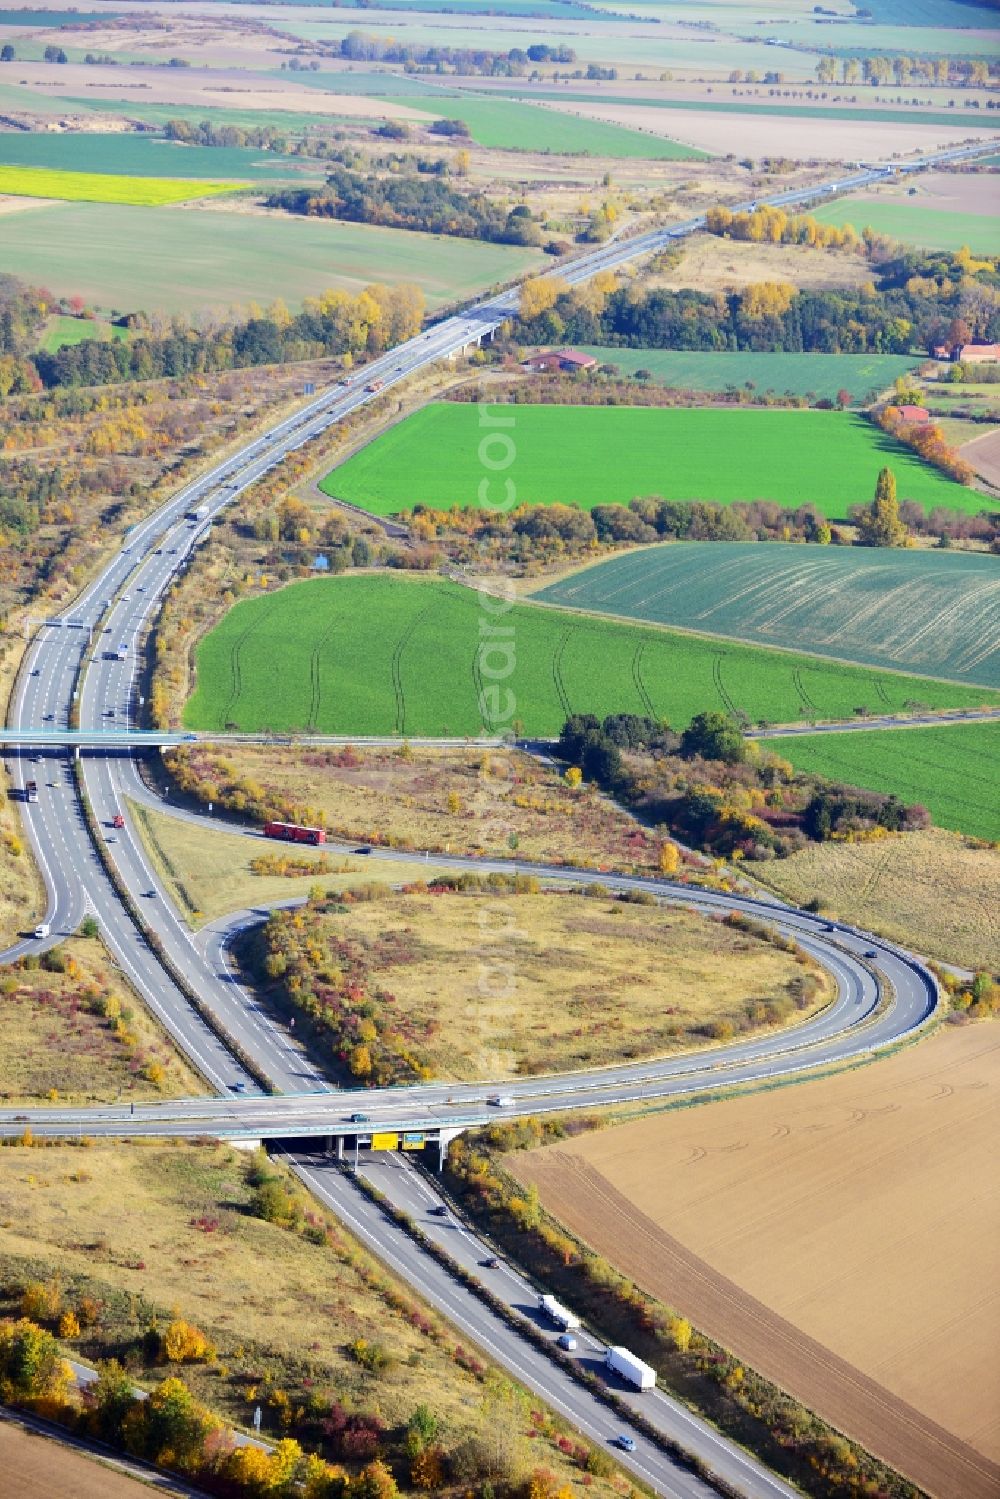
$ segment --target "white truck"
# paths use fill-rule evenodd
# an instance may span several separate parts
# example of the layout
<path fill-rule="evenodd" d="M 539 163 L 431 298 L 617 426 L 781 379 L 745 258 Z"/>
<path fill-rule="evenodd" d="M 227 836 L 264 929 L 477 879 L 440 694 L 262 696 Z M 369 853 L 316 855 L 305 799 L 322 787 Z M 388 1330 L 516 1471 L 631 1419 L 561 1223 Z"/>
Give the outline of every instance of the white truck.
<path fill-rule="evenodd" d="M 656 1371 L 625 1348 L 620 1346 L 608 1346 L 605 1355 L 605 1365 L 611 1371 L 640 1390 L 644 1391 L 655 1388 L 657 1379 Z"/>
<path fill-rule="evenodd" d="M 188 510 L 185 515 L 185 518 L 193 522 L 197 522 L 208 517 L 210 509 L 208 504 L 202 503 Z"/>
<path fill-rule="evenodd" d="M 566 1308 L 550 1295 L 543 1295 L 538 1298 L 538 1310 L 544 1313 L 556 1325 L 566 1331 L 573 1330 L 580 1327 L 580 1319 Z"/>

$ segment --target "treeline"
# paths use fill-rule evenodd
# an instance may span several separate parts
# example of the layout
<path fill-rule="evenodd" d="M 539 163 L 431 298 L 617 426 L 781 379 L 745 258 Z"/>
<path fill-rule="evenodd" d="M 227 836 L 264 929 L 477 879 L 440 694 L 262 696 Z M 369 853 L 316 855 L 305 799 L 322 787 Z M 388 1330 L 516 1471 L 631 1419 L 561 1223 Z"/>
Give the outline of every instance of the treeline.
<path fill-rule="evenodd" d="M 323 189 L 293 188 L 276 191 L 266 199 L 267 205 L 295 213 L 519 245 L 540 245 L 542 234 L 529 208 L 520 205 L 507 212 L 480 193 L 463 193 L 445 183 L 440 176 L 414 173 L 381 177 L 375 174 L 363 175 L 340 167 L 331 172 Z"/>
<path fill-rule="evenodd" d="M 167 139 L 186 144 L 195 144 L 208 147 L 251 148 L 284 153 L 289 145 L 284 133 L 272 125 L 254 126 L 240 126 L 217 123 L 207 119 L 197 123 L 182 119 L 170 119 L 163 127 Z"/>
<path fill-rule="evenodd" d="M 862 247 L 863 241 L 851 224 L 839 226 L 820 223 L 811 215 L 789 215 L 779 207 L 764 205 L 752 212 L 734 213 L 724 205 L 709 209 L 706 215 L 706 231 L 716 236 L 755 243 L 794 244 L 834 249 L 857 250 Z"/>
<path fill-rule="evenodd" d="M 990 342 L 1000 339 L 1000 277 L 996 261 L 974 261 L 966 250 L 952 255 L 917 252 L 873 258 L 873 281 L 859 288 L 803 291 L 783 282 L 758 282 L 740 290 L 715 293 L 615 284 L 608 291 L 596 283 L 573 288 L 556 278 L 525 283 L 518 323 L 518 336 L 524 343 L 576 343 L 712 351 L 909 353 L 915 345 L 929 349 L 952 340 L 956 331 Z"/>
<path fill-rule="evenodd" d="M 571 63 L 576 60 L 575 50 L 567 46 L 537 43 L 525 48 L 515 47 L 505 51 L 483 48 L 460 48 L 438 45 L 421 45 L 354 30 L 341 39 L 339 55 L 353 61 L 383 61 L 458 73 L 519 77 L 526 72 L 530 64 L 547 62 Z"/>
<path fill-rule="evenodd" d="M 724 713 L 711 711 L 697 715 L 680 735 L 658 720 L 632 715 L 614 715 L 600 721 L 593 715 L 575 715 L 564 722 L 557 749 L 560 758 L 579 769 L 583 776 L 636 810 L 645 822 L 664 827 L 681 840 L 715 856 L 764 860 L 788 856 L 812 841 L 859 841 L 929 826 L 930 814 L 920 805 L 905 806 L 894 796 L 826 782 L 820 778 L 795 771 L 789 763 L 744 736 L 744 725 Z"/>
<path fill-rule="evenodd" d="M 316 298 L 306 298 L 301 311 L 293 316 L 281 302 L 252 317 L 233 323 L 200 328 L 180 317 L 172 319 L 167 333 L 140 332 L 132 339 L 104 342 L 92 339 L 64 347 L 55 353 L 23 351 L 25 328 L 15 315 L 21 297 L 11 306 L 10 335 L 21 351 L 5 357 L 3 316 L 0 325 L 0 394 L 47 387 L 101 385 L 219 372 L 265 364 L 277 364 L 332 355 L 374 356 L 421 331 L 425 306 L 422 289 L 409 283 L 391 287 L 374 284 L 354 296 L 340 291 L 328 291 Z"/>
<path fill-rule="evenodd" d="M 593 553 L 595 548 L 678 540 L 719 541 L 796 541 L 819 544 L 849 545 L 850 536 L 809 503 L 792 509 L 770 501 L 735 502 L 727 505 L 704 501 L 667 500 L 660 496 L 641 496 L 622 504 L 596 505 L 590 510 L 559 504 L 518 507 L 510 511 L 471 508 L 443 510 L 422 506 L 401 514 L 416 541 L 442 544 L 454 561 L 493 560 L 522 568 Z M 1000 536 L 1000 509 L 984 509 L 977 517 L 939 507 L 927 511 L 918 502 L 907 500 L 899 503 L 900 518 L 908 531 L 949 541 L 972 540 L 993 544 Z M 384 557 L 390 565 L 406 566 L 405 558 Z M 850 521 L 856 508 L 844 505 Z"/>

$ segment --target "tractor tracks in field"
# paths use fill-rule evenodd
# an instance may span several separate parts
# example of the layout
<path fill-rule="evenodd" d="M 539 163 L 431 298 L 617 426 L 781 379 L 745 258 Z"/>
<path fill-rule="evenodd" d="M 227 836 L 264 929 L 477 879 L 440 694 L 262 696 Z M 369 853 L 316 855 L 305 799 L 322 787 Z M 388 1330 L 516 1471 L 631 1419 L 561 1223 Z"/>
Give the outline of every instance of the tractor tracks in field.
<path fill-rule="evenodd" d="M 395 732 L 405 736 L 406 704 L 401 675 L 401 661 L 404 650 L 418 628 L 431 611 L 432 606 L 428 606 L 414 617 L 395 644 L 391 661 L 391 672 L 396 708 Z"/>
<path fill-rule="evenodd" d="M 222 712 L 219 728 L 225 728 L 231 720 L 231 716 L 242 694 L 242 681 L 241 652 L 248 638 L 264 624 L 274 609 L 270 609 L 265 611 L 256 619 L 239 635 L 230 648 L 231 694 Z"/>
<path fill-rule="evenodd" d="M 640 638 L 633 654 L 631 664 L 631 671 L 633 682 L 640 700 L 647 715 L 651 719 L 655 719 L 657 715 L 651 698 L 647 689 L 641 673 L 642 659 L 649 642 L 648 638 Z"/>
<path fill-rule="evenodd" d="M 572 709 L 562 674 L 562 660 L 567 645 L 574 632 L 572 628 L 568 628 L 563 634 L 555 651 L 552 658 L 552 672 L 553 680 L 565 718 L 569 719 L 572 715 Z"/>

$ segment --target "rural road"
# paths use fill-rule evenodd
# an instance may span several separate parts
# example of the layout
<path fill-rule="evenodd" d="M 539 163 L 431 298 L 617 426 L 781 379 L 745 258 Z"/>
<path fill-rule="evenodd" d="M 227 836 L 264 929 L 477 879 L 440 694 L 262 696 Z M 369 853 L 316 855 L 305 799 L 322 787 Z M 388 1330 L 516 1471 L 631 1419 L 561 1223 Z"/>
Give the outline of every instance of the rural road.
<path fill-rule="evenodd" d="M 286 1034 L 234 980 L 219 948 L 203 950 L 177 915 L 130 826 L 110 833 L 110 823 L 139 779 L 129 755 L 82 757 L 75 771 L 58 753 L 25 749 L 16 751 L 17 780 L 37 779 L 40 800 L 22 806 L 27 835 L 46 884 L 48 936 L 26 937 L 0 956 L 6 962 L 51 945 L 76 930 L 88 910 L 98 916 L 105 943 L 125 975 L 219 1096 L 136 1108 L 28 1111 L 27 1119 L 36 1135 L 169 1135 L 208 1133 L 253 1139 L 354 1134 L 339 1103 Z M 185 567 L 215 515 L 283 457 L 374 397 L 361 386 L 378 377 L 386 387 L 493 331 L 516 306 L 516 289 L 475 305 L 368 364 L 357 379 L 330 390 L 198 478 L 131 531 L 121 552 L 61 616 L 42 625 L 27 650 L 14 695 L 11 727 L 33 738 L 47 722 L 66 730 L 74 704 L 84 733 L 142 718 L 141 657 L 145 638 L 171 580 Z M 792 1036 L 763 1038 L 696 1056 L 502 1084 L 513 1114 L 594 1107 L 770 1078 L 861 1055 L 915 1031 L 933 1011 L 938 995 L 932 974 L 900 949 L 843 926 L 831 932 L 817 917 L 754 899 L 566 869 L 517 865 L 525 872 L 650 890 L 664 899 L 711 910 L 740 910 L 768 921 L 812 951 L 836 977 L 837 999 Z M 337 1167 L 298 1164 L 306 1181 L 418 1290 L 430 1286 L 457 1323 L 471 1325 L 463 1289 L 445 1275 L 439 1285 L 429 1267 L 437 1264 L 408 1241 L 390 1250 L 393 1228 Z M 427 1086 L 365 1091 L 364 1108 L 385 1129 L 452 1128 L 480 1124 L 494 1116 L 486 1085 Z M 578 1403 L 581 1387 L 554 1363 L 528 1370 L 532 1347 L 498 1318 L 496 1328 L 479 1328 L 489 1353 L 530 1384 L 538 1376 L 546 1401 L 570 1406 L 578 1423 L 597 1418 Z M 650 252 L 703 226 L 701 217 L 607 246 L 558 269 L 571 284 Z M 740 1493 L 783 1496 L 791 1491 L 710 1429 L 698 1424 L 715 1469 L 732 1468 Z M 619 1457 L 663 1495 L 702 1496 L 705 1485 L 651 1446 Z M 760 201 L 791 207 L 879 180 L 887 174 L 880 168 Z M 139 922 L 120 898 L 91 837 L 83 799 L 102 828 L 106 849 Z M 980 144 L 935 154 L 897 169 L 911 171 L 993 149 Z M 265 1097 L 234 1055 L 235 1046 L 280 1093 Z M 0 1133 L 17 1136 L 24 1127 L 24 1117 L 0 1110 Z M 189 1002 L 195 992 L 212 1025 Z M 484 866 L 454 859 L 455 868 Z M 208 517 L 188 518 L 203 505 Z"/>
<path fill-rule="evenodd" d="M 346 746 L 367 747 L 398 747 L 404 735 L 297 734 L 128 729 L 103 725 L 91 730 L 0 728 L 0 745 L 13 749 L 37 749 L 61 752 L 78 749 L 99 750 L 107 754 L 127 754 L 130 750 L 177 748 L 186 744 L 284 746 L 301 748 Z M 899 729 L 1000 721 L 1000 708 L 957 708 L 923 713 L 869 716 L 840 720 L 775 724 L 744 729 L 744 738 L 767 739 L 800 735 L 835 734 L 868 729 Z M 495 736 L 406 736 L 406 741 L 413 745 L 436 748 L 498 747 L 512 743 L 517 748 L 549 750 L 557 741 L 536 736 L 529 740 L 512 741 Z"/>

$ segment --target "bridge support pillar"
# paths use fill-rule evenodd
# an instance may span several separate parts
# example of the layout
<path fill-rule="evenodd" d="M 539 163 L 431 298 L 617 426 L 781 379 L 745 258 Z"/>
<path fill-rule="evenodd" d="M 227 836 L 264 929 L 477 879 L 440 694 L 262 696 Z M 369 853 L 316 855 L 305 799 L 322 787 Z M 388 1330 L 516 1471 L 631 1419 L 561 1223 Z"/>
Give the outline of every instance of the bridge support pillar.
<path fill-rule="evenodd" d="M 75 762 L 80 762 L 80 746 L 75 746 L 73 756 Z"/>
<path fill-rule="evenodd" d="M 464 1131 L 459 1128 L 443 1129 L 439 1132 L 438 1142 L 438 1172 L 441 1173 L 447 1156 L 448 1148 L 452 1140 L 459 1137 Z"/>
<path fill-rule="evenodd" d="M 340 1134 L 336 1139 L 336 1156 L 338 1161 L 342 1161 L 344 1158 L 344 1137 Z"/>

